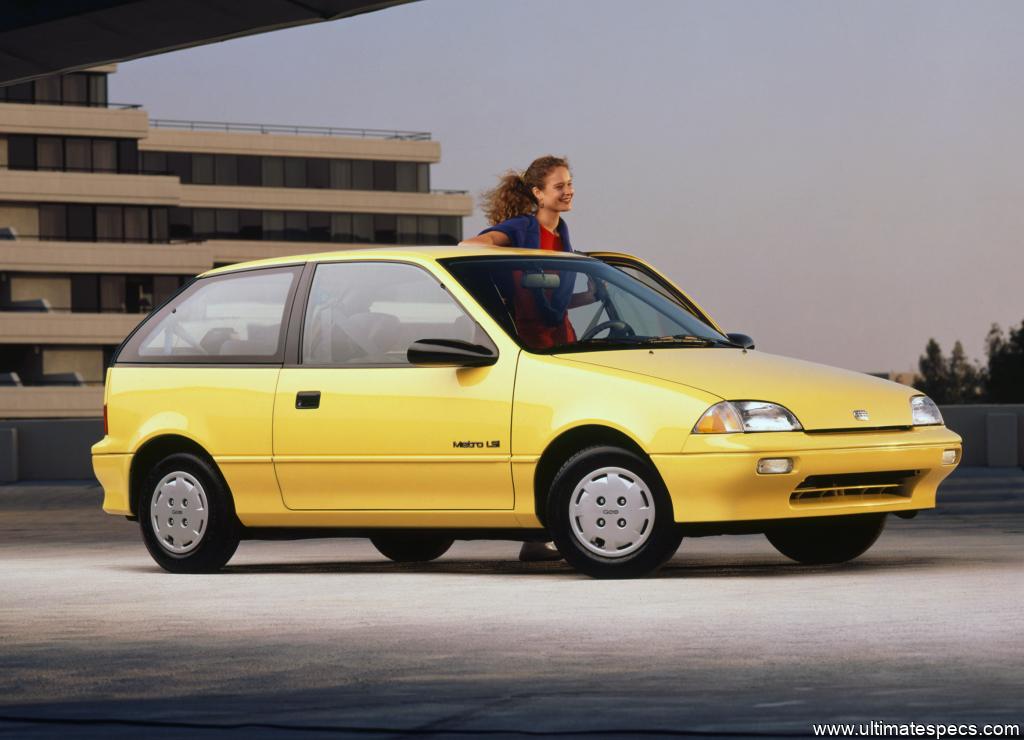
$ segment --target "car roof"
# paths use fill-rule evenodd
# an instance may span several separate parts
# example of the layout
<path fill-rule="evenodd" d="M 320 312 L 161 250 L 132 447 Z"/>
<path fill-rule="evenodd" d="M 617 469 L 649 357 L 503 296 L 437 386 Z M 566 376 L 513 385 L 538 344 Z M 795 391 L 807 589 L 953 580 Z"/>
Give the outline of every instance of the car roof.
<path fill-rule="evenodd" d="M 281 265 L 293 265 L 312 262 L 363 259 L 425 262 L 457 257 L 516 256 L 538 257 L 538 249 L 469 245 L 467 246 L 410 246 L 361 248 L 276 257 L 228 265 L 204 272 L 201 276 L 206 276 L 248 269 Z M 554 256 L 589 259 L 586 255 L 575 253 L 548 253 L 543 256 Z"/>

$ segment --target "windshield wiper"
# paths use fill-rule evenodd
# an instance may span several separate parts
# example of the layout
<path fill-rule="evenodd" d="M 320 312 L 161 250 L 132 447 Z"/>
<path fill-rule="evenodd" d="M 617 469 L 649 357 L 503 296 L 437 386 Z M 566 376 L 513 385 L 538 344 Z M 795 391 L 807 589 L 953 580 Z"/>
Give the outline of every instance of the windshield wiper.
<path fill-rule="evenodd" d="M 643 337 L 630 337 L 620 338 L 615 341 L 632 344 L 653 345 L 676 345 L 708 347 L 712 346 L 735 347 L 741 346 L 727 340 L 686 334 Z"/>

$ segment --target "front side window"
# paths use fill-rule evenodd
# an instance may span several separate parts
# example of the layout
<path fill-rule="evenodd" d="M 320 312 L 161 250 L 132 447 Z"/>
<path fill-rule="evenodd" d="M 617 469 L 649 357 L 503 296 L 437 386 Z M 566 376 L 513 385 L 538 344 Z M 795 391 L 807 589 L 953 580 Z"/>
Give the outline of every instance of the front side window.
<path fill-rule="evenodd" d="M 302 362 L 307 365 L 334 366 L 408 366 L 407 351 L 412 342 L 423 339 L 455 339 L 494 348 L 488 337 L 434 276 L 422 268 L 404 263 L 373 262 L 320 263 L 314 275 L 304 322 L 302 340 Z"/>
<path fill-rule="evenodd" d="M 132 362 L 235 363 L 241 362 L 276 363 L 283 359 L 284 317 L 300 267 L 244 271 L 197 280 L 175 300 L 166 305 L 139 329 L 126 344 L 119 360 Z"/>
<path fill-rule="evenodd" d="M 559 257 L 517 258 L 456 258 L 441 262 L 508 333 L 528 350 L 543 353 L 660 346 L 734 346 L 728 339 L 673 301 L 627 274 L 598 260 Z"/>

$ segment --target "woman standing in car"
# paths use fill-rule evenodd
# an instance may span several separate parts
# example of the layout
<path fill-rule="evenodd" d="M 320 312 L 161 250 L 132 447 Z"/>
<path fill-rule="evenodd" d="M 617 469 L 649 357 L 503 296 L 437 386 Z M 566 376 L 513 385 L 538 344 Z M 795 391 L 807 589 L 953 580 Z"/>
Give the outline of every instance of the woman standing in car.
<path fill-rule="evenodd" d="M 574 190 L 568 159 L 548 155 L 535 159 L 522 174 L 512 170 L 502 176 L 497 186 L 484 194 L 482 202 L 485 214 L 491 225 L 475 237 L 462 241 L 466 245 L 488 245 L 572 252 L 568 227 L 561 215 L 572 209 Z M 592 303 L 595 299 L 592 283 L 585 293 L 573 294 L 574 280 L 565 280 L 555 289 L 547 291 L 522 287 L 521 276 L 517 276 L 510 288 L 516 328 L 522 338 L 532 347 L 551 347 L 574 342 L 576 337 L 568 315 L 568 309 Z M 519 556 L 522 561 L 556 560 L 562 557 L 551 543 L 525 542 Z"/>

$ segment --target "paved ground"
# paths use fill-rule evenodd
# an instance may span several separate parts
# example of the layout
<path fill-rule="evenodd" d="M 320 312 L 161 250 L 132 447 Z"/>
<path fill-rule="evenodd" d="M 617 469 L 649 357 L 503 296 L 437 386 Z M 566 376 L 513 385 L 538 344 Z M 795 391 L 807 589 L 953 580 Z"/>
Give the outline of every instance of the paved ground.
<path fill-rule="evenodd" d="M 965 469 L 943 484 L 940 509 L 907 522 L 893 518 L 878 544 L 860 560 L 842 567 L 804 567 L 789 563 L 760 536 L 687 539 L 675 558 L 656 580 L 602 583 L 578 576 L 562 564 L 519 564 L 514 543 L 459 543 L 437 563 L 413 567 L 388 564 L 364 540 L 244 543 L 224 574 L 174 577 L 157 569 L 143 548 L 135 525 L 100 513 L 98 488 L 42 485 L 0 487 L 0 737 L 249 737 L 562 735 L 810 736 L 812 721 L 1020 722 L 1024 684 L 1024 473 Z"/>

